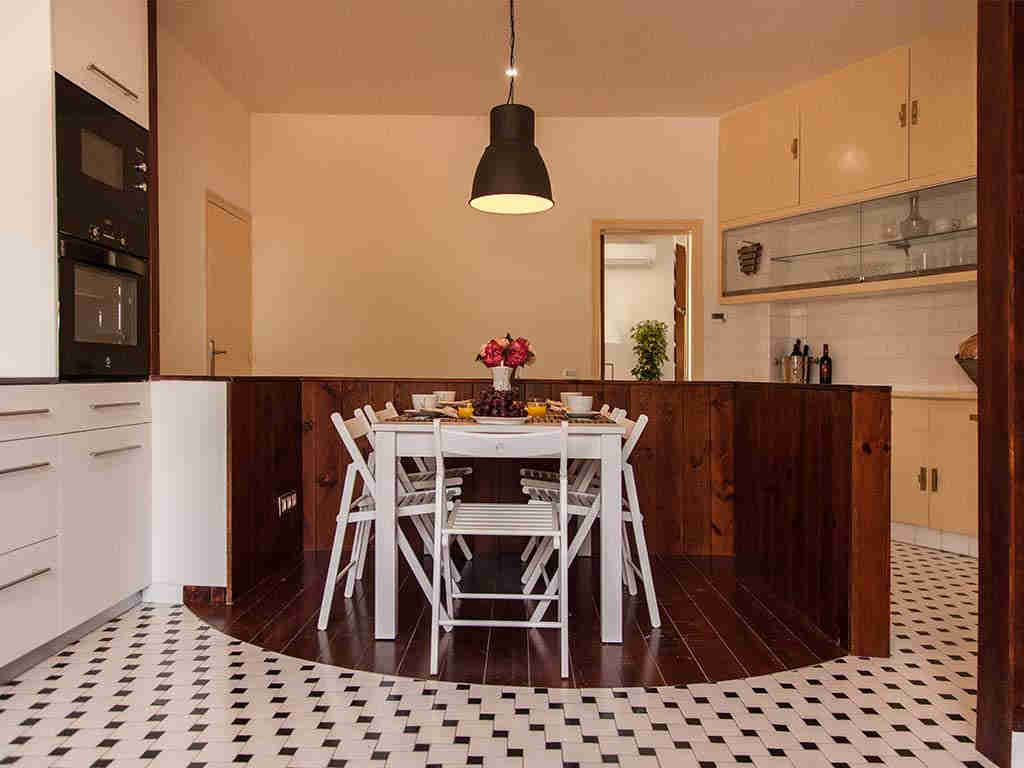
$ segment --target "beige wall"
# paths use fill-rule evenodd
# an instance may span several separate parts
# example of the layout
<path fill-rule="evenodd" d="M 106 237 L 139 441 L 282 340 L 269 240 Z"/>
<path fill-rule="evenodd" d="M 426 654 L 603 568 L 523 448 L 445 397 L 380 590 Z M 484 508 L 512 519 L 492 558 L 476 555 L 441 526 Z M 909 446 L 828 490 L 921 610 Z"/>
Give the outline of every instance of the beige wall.
<path fill-rule="evenodd" d="M 551 212 L 527 217 L 503 217 L 476 213 L 466 203 L 475 166 L 488 137 L 485 117 L 355 116 L 256 114 L 252 115 L 252 191 L 254 286 L 254 372 L 264 374 L 419 376 L 481 375 L 484 369 L 472 361 L 481 342 L 506 331 L 532 339 L 539 359 L 528 375 L 560 376 L 567 367 L 589 376 L 593 353 L 591 220 L 596 219 L 704 219 L 704 257 L 716 253 L 713 246 L 717 137 L 717 118 L 539 118 L 538 142 L 551 174 L 556 205 Z M 705 268 L 706 280 L 717 271 Z"/>
<path fill-rule="evenodd" d="M 207 370 L 205 315 L 205 199 L 208 190 L 244 210 L 249 207 L 250 174 L 249 169 L 249 114 L 244 105 L 225 90 L 171 35 L 162 28 L 158 29 L 159 102 L 160 314 L 161 371 L 166 374 L 205 374 Z"/>

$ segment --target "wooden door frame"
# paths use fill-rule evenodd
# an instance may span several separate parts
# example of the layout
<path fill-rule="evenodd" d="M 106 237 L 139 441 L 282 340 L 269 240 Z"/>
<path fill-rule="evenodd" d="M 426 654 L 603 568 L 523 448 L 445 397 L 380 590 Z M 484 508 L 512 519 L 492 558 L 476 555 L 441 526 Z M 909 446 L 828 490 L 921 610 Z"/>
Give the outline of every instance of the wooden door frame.
<path fill-rule="evenodd" d="M 689 234 L 691 242 L 689 253 L 689 290 L 691 302 L 686 309 L 689 318 L 690 338 L 690 358 L 689 362 L 690 380 L 699 380 L 703 378 L 703 345 L 704 341 L 703 310 L 702 253 L 704 224 L 702 219 L 637 220 L 623 219 L 599 219 L 592 221 L 593 339 L 591 377 L 596 380 L 603 380 L 604 334 L 604 273 L 602 239 L 607 234 L 672 235 Z"/>
<path fill-rule="evenodd" d="M 204 315 L 203 327 L 204 331 L 204 355 L 208 368 L 209 360 L 208 344 L 210 336 L 208 311 L 209 305 L 209 286 L 208 282 L 209 268 L 209 225 L 208 206 L 212 204 L 244 222 L 248 231 L 250 270 L 252 270 L 252 226 L 251 215 L 249 211 L 231 202 L 207 188 L 203 200 L 204 242 L 204 251 L 203 255 L 204 273 L 203 277 L 204 285 L 203 297 L 204 301 L 203 311 Z M 252 276 L 250 276 L 249 294 L 250 298 L 249 327 L 250 353 L 250 376 L 253 368 L 253 320 L 254 314 Z"/>

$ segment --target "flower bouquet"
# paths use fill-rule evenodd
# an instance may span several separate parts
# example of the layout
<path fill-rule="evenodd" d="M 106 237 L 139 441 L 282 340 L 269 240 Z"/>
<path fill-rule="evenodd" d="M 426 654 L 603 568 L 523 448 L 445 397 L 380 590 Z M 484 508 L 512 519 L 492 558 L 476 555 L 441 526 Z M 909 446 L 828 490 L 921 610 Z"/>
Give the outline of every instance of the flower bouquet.
<path fill-rule="evenodd" d="M 522 337 L 513 338 L 509 333 L 503 337 L 493 338 L 481 347 L 476 359 L 490 369 L 492 373 L 494 389 L 500 391 L 511 391 L 517 367 L 530 365 L 535 359 L 535 355 L 528 340 Z"/>

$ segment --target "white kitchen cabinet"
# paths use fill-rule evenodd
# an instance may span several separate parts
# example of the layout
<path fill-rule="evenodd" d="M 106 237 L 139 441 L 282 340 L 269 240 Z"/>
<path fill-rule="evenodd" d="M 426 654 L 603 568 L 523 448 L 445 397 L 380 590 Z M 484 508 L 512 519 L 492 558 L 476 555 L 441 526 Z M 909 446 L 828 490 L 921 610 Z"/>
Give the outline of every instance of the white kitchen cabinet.
<path fill-rule="evenodd" d="M 57 270 L 54 111 L 50 0 L 19 0 L 15 2 L 0 2 L 0 103 L 4 104 L 3 133 L 3 182 L 0 186 L 0 209 L 3 213 L 3 224 L 0 228 L 0 257 L 3 265 L 3 299 L 0 303 L 0 378 L 54 378 L 57 374 Z"/>
<path fill-rule="evenodd" d="M 0 555 L 57 535 L 59 524 L 59 437 L 42 437 L 33 439 L 0 443 Z"/>
<path fill-rule="evenodd" d="M 77 433 L 61 437 L 64 471 L 61 535 L 61 629 L 67 631 L 149 584 L 151 464 L 149 425 L 137 425 Z"/>
<path fill-rule="evenodd" d="M 4 629 L 0 633 L 0 668 L 59 635 L 59 611 L 58 578 L 60 570 L 56 537 L 45 540 L 0 556 L 0 620 Z"/>
<path fill-rule="evenodd" d="M 71 431 L 122 426 L 151 421 L 150 394 L 149 382 L 115 382 L 60 385 L 64 392 L 66 417 L 71 425 Z"/>
<path fill-rule="evenodd" d="M 144 127 L 149 128 L 148 99 L 148 20 L 146 0 L 53 0 L 55 64 L 59 73 Z"/>

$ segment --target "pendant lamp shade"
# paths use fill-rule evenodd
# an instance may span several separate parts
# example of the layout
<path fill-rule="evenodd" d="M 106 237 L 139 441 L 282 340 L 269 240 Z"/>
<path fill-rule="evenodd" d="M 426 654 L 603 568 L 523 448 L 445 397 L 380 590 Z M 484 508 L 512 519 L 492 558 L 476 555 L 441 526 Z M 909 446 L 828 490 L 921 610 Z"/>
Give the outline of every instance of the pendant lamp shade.
<path fill-rule="evenodd" d="M 531 108 L 522 104 L 508 103 L 493 107 L 490 113 L 490 142 L 484 151 L 474 176 L 470 206 L 480 211 L 503 214 L 523 214 L 541 212 L 553 206 L 550 180 L 546 166 L 535 143 L 535 114 Z"/>

